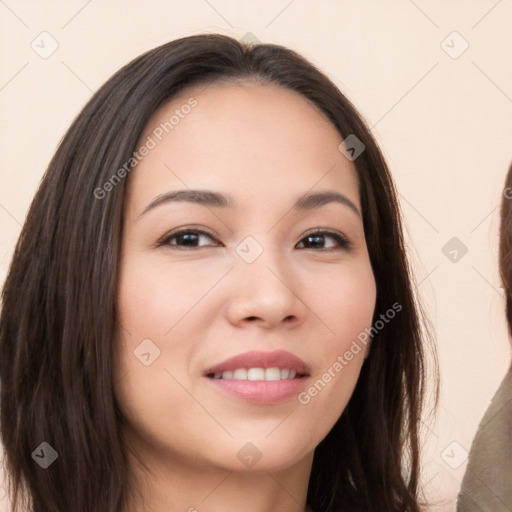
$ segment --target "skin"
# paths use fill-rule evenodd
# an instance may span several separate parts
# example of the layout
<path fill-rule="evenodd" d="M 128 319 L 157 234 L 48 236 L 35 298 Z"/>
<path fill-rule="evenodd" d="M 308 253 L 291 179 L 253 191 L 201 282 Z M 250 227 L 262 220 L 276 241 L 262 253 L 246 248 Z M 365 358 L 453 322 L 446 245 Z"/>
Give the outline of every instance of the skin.
<path fill-rule="evenodd" d="M 125 421 L 122 430 L 130 450 L 130 464 L 144 498 L 144 504 L 134 503 L 128 510 L 162 512 L 172 510 L 217 512 L 242 509 L 247 512 L 304 511 L 314 450 L 339 418 L 353 391 L 368 349 L 364 347 L 308 404 L 301 404 L 296 396 L 274 405 L 255 404 L 220 393 L 202 374 L 208 367 L 249 350 L 288 350 L 312 367 L 305 389 L 319 379 L 350 346 L 360 332 L 371 325 L 377 291 L 365 241 L 355 166 L 337 150 L 342 138 L 328 120 L 301 95 L 277 86 L 251 81 L 189 88 L 155 111 L 140 142 L 193 96 L 198 103 L 130 173 L 125 203 L 118 304 L 120 329 L 116 347 L 114 392 Z M 166 202 L 140 215 L 154 198 L 171 190 L 206 189 L 231 195 L 237 204 L 234 208 L 209 207 L 188 202 Z M 335 201 L 310 211 L 293 212 L 292 205 L 303 194 L 328 190 L 345 195 L 359 212 Z M 214 231 L 215 236 L 199 235 L 192 247 L 176 237 L 159 248 L 156 243 L 173 230 L 187 226 Z M 235 250 L 248 235 L 254 238 L 264 252 L 249 264 Z M 133 353 L 143 339 L 150 339 L 161 354 L 147 367 Z M 248 468 L 236 455 L 250 441 L 262 455 L 260 461 Z M 337 231 L 349 240 L 351 248 L 341 247 L 331 235 L 311 239 L 306 236 L 314 227 Z M 150 472 L 144 473 L 138 461 L 142 461 Z"/>

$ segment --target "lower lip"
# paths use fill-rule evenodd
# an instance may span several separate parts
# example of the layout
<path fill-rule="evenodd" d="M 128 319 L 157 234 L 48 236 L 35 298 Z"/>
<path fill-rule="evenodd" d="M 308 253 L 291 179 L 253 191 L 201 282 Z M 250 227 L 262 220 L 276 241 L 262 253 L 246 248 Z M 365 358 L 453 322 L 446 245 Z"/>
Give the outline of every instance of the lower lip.
<path fill-rule="evenodd" d="M 254 404 L 276 404 L 291 398 L 299 394 L 304 388 L 308 379 L 307 377 L 275 381 L 256 381 L 229 379 L 215 379 L 206 377 L 215 388 L 226 394 Z"/>

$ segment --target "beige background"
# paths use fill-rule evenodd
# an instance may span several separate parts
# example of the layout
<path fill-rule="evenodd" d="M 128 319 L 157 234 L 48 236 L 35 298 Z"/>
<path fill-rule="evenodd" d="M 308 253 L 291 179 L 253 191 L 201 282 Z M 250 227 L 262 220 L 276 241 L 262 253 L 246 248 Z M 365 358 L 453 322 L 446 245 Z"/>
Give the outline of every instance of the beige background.
<path fill-rule="evenodd" d="M 0 73 L 0 232 L 0 284 L 4 281 L 11 255 L 28 207 L 49 160 L 69 124 L 94 91 L 126 62 L 144 51 L 178 37 L 205 32 L 219 32 L 240 38 L 250 31 L 261 41 L 288 45 L 315 63 L 335 81 L 365 116 L 387 157 L 398 187 L 421 295 L 437 332 L 442 378 L 442 394 L 437 423 L 425 423 L 425 432 L 430 434 L 425 454 L 426 494 L 439 503 L 431 511 L 452 511 L 466 465 L 465 458 L 480 419 L 507 368 L 510 354 L 497 269 L 498 207 L 506 171 L 512 158 L 512 30 L 512 1 L 349 0 L 289 0 L 249 2 L 230 0 L 160 1 L 37 1 L 0 0 L 0 38 L 2 53 Z M 454 236 L 469 249 L 457 262 L 451 262 L 441 249 Z M 30 45 L 51 49 L 52 37 L 58 44 L 58 49 L 44 60 Z M 5 497 L 0 506 L 8 510 Z"/>

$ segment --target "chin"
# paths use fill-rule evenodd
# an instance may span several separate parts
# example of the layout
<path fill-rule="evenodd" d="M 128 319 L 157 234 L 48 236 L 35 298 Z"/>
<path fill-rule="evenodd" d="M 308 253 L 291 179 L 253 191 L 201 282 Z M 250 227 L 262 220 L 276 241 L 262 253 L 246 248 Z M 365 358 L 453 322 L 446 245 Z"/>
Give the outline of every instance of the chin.
<path fill-rule="evenodd" d="M 285 440 L 282 436 L 276 436 L 272 440 L 272 433 L 268 438 L 262 437 L 256 437 L 230 440 L 231 448 L 222 449 L 221 453 L 213 454 L 213 459 L 217 460 L 218 465 L 223 467 L 227 470 L 241 472 L 276 472 L 288 469 L 299 463 L 308 457 L 313 455 L 315 446 L 303 446 L 298 437 L 296 440 L 288 436 Z M 226 453 L 232 453 L 231 457 L 226 458 Z"/>

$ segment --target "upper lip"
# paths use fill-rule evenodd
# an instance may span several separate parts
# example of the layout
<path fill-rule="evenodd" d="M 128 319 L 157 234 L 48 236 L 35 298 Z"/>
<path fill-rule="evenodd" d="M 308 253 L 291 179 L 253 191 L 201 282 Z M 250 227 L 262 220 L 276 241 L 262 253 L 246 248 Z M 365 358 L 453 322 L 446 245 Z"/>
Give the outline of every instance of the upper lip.
<path fill-rule="evenodd" d="M 205 371 L 205 375 L 220 373 L 227 371 L 232 371 L 242 368 L 278 368 L 282 369 L 286 368 L 296 371 L 297 375 L 309 375 L 310 369 L 308 365 L 301 359 L 288 351 L 280 350 L 270 352 L 258 351 L 251 351 L 237 355 L 226 360 L 209 368 Z"/>

